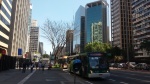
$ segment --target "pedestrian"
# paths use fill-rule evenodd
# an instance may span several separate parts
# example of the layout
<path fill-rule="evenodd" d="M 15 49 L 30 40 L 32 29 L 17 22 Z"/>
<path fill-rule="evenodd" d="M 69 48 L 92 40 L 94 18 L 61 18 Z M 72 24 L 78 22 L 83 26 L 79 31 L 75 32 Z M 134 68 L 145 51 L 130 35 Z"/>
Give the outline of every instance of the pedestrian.
<path fill-rule="evenodd" d="M 44 71 L 45 65 L 46 64 L 42 63 L 42 71 Z"/>
<path fill-rule="evenodd" d="M 41 62 L 38 63 L 39 71 L 41 68 Z"/>
<path fill-rule="evenodd" d="M 31 72 L 33 72 L 34 64 L 32 61 L 30 67 L 31 68 Z"/>
<path fill-rule="evenodd" d="M 22 73 L 25 73 L 26 71 L 26 62 L 24 61 L 22 65 L 23 67 Z"/>
<path fill-rule="evenodd" d="M 37 61 L 35 64 L 36 68 L 37 71 L 38 65 Z"/>
<path fill-rule="evenodd" d="M 50 63 L 49 62 L 48 69 L 49 71 L 52 67 L 52 64 Z"/>
<path fill-rule="evenodd" d="M 30 62 L 28 62 L 26 63 L 27 69 L 28 71 L 29 69 Z"/>

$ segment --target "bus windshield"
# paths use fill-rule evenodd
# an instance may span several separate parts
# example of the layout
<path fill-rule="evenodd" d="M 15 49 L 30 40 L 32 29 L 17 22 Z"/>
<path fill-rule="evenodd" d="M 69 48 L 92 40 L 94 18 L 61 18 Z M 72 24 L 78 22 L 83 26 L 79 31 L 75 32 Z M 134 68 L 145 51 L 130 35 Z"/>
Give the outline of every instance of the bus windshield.
<path fill-rule="evenodd" d="M 106 69 L 107 68 L 107 64 L 106 60 L 100 57 L 89 57 L 90 68 L 91 67 L 93 69 L 98 68 L 102 69 Z"/>

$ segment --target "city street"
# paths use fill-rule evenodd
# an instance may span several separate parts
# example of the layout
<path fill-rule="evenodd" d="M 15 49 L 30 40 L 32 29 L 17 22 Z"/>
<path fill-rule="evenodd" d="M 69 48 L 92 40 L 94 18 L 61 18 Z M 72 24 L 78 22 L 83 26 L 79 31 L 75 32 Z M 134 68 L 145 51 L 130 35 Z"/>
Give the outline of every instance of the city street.
<path fill-rule="evenodd" d="M 35 70 L 31 73 L 28 69 L 26 72 L 27 73 L 22 73 L 22 72 L 16 69 L 17 70 L 11 70 L 0 72 L 0 84 L 74 84 L 74 75 L 67 72 L 67 70 L 55 69 L 42 71 L 40 70 Z M 76 84 L 150 84 L 150 72 L 146 72 L 132 71 L 126 70 L 114 69 L 112 70 L 111 71 L 111 77 L 107 79 L 89 79 L 83 78 L 76 76 Z"/>
<path fill-rule="evenodd" d="M 106 79 L 108 80 L 103 80 L 101 81 L 97 79 L 98 80 L 93 80 L 89 81 L 92 82 L 94 84 L 101 84 L 99 83 L 103 84 L 107 83 L 105 84 L 150 84 L 150 72 L 146 72 L 136 71 L 122 70 L 111 70 L 111 74 L 110 78 Z"/>

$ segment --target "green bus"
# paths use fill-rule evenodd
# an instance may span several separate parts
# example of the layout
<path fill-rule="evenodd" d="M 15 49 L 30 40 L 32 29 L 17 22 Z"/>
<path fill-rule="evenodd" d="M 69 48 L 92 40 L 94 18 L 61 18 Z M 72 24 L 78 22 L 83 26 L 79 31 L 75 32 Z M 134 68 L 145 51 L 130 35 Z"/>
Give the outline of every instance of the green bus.
<path fill-rule="evenodd" d="M 70 73 L 74 73 L 73 70 L 73 60 L 76 59 L 80 59 L 82 63 L 82 65 L 79 71 L 75 73 L 83 77 L 92 78 L 106 78 L 110 76 L 109 64 L 107 58 L 106 53 L 94 52 L 91 53 L 77 54 L 78 55 L 69 56 L 67 57 L 68 65 L 68 69 Z"/>

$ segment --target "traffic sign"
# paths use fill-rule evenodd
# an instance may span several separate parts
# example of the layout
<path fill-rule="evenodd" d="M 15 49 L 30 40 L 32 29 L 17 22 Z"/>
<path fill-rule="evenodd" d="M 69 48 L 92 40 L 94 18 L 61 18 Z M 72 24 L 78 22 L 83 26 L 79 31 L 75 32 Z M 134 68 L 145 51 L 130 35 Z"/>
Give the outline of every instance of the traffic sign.
<path fill-rule="evenodd" d="M 22 55 L 22 49 L 20 48 L 18 48 L 18 55 Z"/>

